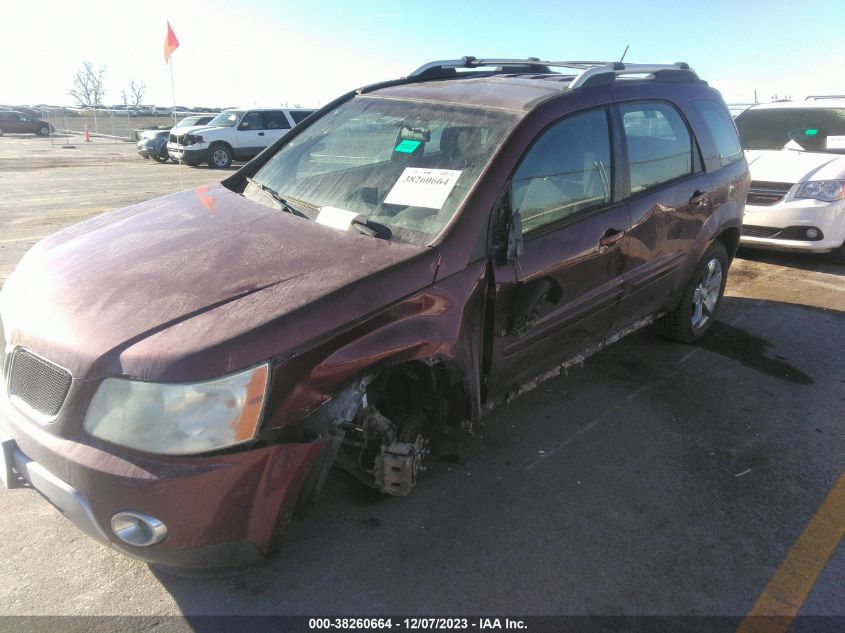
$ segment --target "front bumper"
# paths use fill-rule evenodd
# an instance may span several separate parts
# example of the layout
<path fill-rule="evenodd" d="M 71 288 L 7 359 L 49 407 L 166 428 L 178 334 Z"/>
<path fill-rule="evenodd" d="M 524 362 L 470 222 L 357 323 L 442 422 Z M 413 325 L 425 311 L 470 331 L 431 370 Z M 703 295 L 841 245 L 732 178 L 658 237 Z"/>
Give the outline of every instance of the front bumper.
<path fill-rule="evenodd" d="M 80 438 L 62 438 L 49 433 L 35 423 L 23 419 L 7 400 L 0 409 L 0 438 L 3 442 L 3 461 L 0 465 L 12 488 L 23 479 L 41 493 L 85 534 L 132 557 L 171 568 L 194 569 L 224 569 L 253 565 L 274 552 L 284 527 L 294 509 L 303 482 L 325 447 L 327 442 L 276 445 L 226 454 L 185 458 L 162 457 L 121 450 L 104 443 L 94 444 Z M 162 542 L 144 548 L 123 543 L 110 528 L 113 515 L 127 511 L 153 516 L 167 525 L 167 536 Z"/>
<path fill-rule="evenodd" d="M 205 144 L 190 146 L 182 146 L 175 143 L 167 143 L 168 154 L 172 160 L 189 164 L 200 164 L 208 161 L 208 146 Z"/>
<path fill-rule="evenodd" d="M 788 251 L 819 252 L 828 252 L 841 246 L 845 240 L 845 199 L 831 203 L 810 199 L 792 199 L 771 206 L 753 205 L 746 205 L 743 220 L 743 225 L 776 229 L 784 229 L 788 227 L 816 227 L 822 232 L 823 238 L 819 240 L 783 239 L 777 236 L 769 237 L 759 237 L 742 233 L 740 241 L 742 246 Z"/>

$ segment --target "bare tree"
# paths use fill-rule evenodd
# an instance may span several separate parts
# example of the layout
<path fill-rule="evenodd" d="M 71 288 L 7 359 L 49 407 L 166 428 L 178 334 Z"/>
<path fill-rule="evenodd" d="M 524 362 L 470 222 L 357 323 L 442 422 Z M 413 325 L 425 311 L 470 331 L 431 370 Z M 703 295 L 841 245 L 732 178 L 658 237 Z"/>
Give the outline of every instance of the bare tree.
<path fill-rule="evenodd" d="M 78 72 L 75 77 L 72 84 L 72 89 L 68 92 L 81 106 L 96 106 L 101 104 L 104 93 L 104 89 L 103 80 L 106 68 L 104 65 L 95 70 L 93 65 L 90 61 L 85 61 L 83 70 Z"/>
<path fill-rule="evenodd" d="M 140 82 L 136 84 L 135 80 L 130 80 L 129 92 L 123 91 L 121 93 L 124 105 L 136 108 L 140 105 L 144 95 L 146 87 L 144 83 Z"/>

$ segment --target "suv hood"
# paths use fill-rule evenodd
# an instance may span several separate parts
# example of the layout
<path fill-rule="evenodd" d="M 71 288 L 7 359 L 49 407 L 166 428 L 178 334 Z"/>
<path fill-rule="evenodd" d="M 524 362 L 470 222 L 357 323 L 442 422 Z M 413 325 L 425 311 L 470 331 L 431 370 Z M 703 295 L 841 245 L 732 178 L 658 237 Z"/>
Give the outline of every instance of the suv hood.
<path fill-rule="evenodd" d="M 68 369 L 76 379 L 91 379 L 120 374 L 151 380 L 177 381 L 210 377 L 238 369 L 301 346 L 433 282 L 438 256 L 433 249 L 375 239 L 358 233 L 345 233 L 250 201 L 218 184 L 159 198 L 83 222 L 42 240 L 27 253 L 0 293 L 0 306 L 6 333 L 12 345 L 21 345 Z M 274 340 L 261 339 L 261 328 L 273 324 L 266 331 Z"/>
<path fill-rule="evenodd" d="M 779 150 L 746 150 L 746 155 L 753 181 L 796 183 L 812 180 L 840 179 L 845 168 L 845 156 L 815 152 L 808 152 L 785 149 Z"/>
<path fill-rule="evenodd" d="M 192 126 L 175 129 L 171 130 L 171 133 L 181 136 L 188 134 L 196 134 L 201 132 L 221 129 L 222 126 L 217 126 L 202 125 L 198 126 Z"/>

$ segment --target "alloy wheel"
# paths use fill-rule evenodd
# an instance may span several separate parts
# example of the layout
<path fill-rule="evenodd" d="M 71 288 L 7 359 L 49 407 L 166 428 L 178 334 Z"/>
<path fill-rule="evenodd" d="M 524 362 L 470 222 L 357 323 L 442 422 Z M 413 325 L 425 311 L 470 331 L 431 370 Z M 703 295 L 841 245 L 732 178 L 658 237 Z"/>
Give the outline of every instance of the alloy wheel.
<path fill-rule="evenodd" d="M 707 264 L 695 290 L 693 302 L 692 324 L 694 328 L 701 328 L 708 322 L 715 312 L 721 289 L 723 274 L 722 267 L 718 259 L 712 258 Z"/>

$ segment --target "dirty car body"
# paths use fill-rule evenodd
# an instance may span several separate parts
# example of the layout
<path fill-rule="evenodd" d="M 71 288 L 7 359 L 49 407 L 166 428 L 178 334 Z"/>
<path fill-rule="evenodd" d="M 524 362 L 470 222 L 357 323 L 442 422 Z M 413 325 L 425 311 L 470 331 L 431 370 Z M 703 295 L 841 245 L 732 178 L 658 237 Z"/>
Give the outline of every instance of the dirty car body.
<path fill-rule="evenodd" d="M 91 536 L 141 560 L 178 569 L 237 567 L 275 554 L 288 519 L 309 507 L 333 462 L 385 494 L 406 495 L 414 488 L 433 439 L 477 424 L 485 411 L 513 396 L 532 379 L 582 357 L 657 317 L 663 334 L 692 342 L 707 332 L 737 243 L 748 180 L 746 160 L 721 152 L 701 110 L 725 109 L 720 97 L 685 66 L 648 67 L 629 80 L 637 68 L 598 64 L 564 76 L 534 62 L 488 66 L 469 59 L 432 64 L 407 78 L 354 91 L 325 107 L 221 184 L 167 196 L 80 223 L 41 241 L 25 256 L 0 294 L 3 333 L 2 474 L 10 486 L 29 481 Z M 467 77 L 454 69 L 461 65 L 481 68 Z"/>

